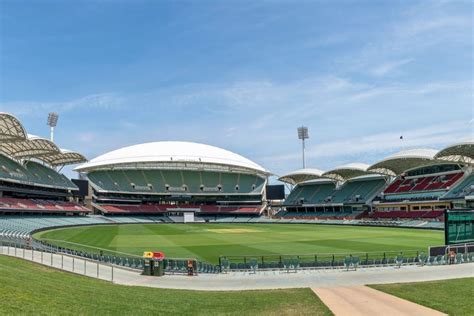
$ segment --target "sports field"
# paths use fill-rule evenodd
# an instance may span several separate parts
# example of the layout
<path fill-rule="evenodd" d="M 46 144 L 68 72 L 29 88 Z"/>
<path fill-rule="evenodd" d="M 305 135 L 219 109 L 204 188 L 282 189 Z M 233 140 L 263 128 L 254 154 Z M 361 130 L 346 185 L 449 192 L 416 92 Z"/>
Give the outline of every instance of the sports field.
<path fill-rule="evenodd" d="M 167 257 L 182 258 L 192 258 L 216 264 L 220 255 L 231 256 L 248 255 L 253 256 L 291 254 L 298 255 L 363 253 L 380 253 L 386 251 L 426 251 L 429 245 L 439 245 L 443 243 L 443 232 L 439 231 L 373 227 L 338 226 L 324 225 L 268 224 L 161 224 L 135 224 L 133 225 L 115 225 L 80 227 L 50 230 L 36 234 L 35 238 L 46 239 L 51 243 L 80 250 L 97 251 L 99 248 L 129 254 L 142 255 L 144 251 L 163 251 Z"/>

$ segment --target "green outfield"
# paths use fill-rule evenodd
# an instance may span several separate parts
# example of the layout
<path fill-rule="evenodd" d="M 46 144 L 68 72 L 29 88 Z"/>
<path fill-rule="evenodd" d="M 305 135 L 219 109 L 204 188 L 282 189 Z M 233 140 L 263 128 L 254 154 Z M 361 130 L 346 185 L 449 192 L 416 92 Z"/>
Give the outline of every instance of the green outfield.
<path fill-rule="evenodd" d="M 168 257 L 181 258 L 192 258 L 217 264 L 219 256 L 253 255 L 308 254 L 339 254 L 392 251 L 426 251 L 429 245 L 438 245 L 443 243 L 443 232 L 439 231 L 391 228 L 320 225 L 288 224 L 138 224 L 136 225 L 123 225 L 93 226 L 58 229 L 37 233 L 35 238 L 46 239 L 51 243 L 81 250 L 95 251 L 99 248 L 123 253 L 140 255 L 145 251 L 163 251 Z"/>

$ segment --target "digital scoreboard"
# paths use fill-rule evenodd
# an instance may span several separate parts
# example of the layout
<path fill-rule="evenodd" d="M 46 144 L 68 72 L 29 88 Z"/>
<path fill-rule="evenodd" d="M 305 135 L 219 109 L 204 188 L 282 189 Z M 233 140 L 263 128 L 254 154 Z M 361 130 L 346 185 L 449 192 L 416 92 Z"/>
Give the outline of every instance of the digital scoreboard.
<path fill-rule="evenodd" d="M 474 242 L 474 210 L 446 210 L 445 213 L 445 244 L 448 245 L 466 243 L 470 243 Z"/>

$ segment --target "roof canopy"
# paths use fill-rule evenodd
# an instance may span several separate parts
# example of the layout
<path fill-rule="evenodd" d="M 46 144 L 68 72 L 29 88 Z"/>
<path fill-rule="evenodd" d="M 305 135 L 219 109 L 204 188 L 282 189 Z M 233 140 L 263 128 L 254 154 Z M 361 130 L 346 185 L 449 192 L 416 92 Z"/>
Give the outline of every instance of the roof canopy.
<path fill-rule="evenodd" d="M 451 162 L 456 162 L 469 164 L 474 166 L 474 140 L 458 143 L 447 147 L 441 150 L 436 154 L 434 158 L 439 160 L 443 160 Z"/>
<path fill-rule="evenodd" d="M 361 176 L 373 173 L 368 171 L 367 170 L 369 166 L 368 164 L 360 163 L 351 163 L 341 166 L 337 167 L 324 173 L 322 176 L 343 182 L 350 179 Z"/>
<path fill-rule="evenodd" d="M 120 168 L 135 168 L 139 166 L 150 168 L 164 168 L 171 165 L 174 169 L 185 168 L 193 168 L 208 169 L 217 168 L 221 170 L 238 171 L 236 170 L 254 172 L 266 175 L 270 174 L 266 169 L 246 158 L 242 156 L 224 149 L 213 146 L 198 143 L 177 141 L 163 141 L 140 144 L 131 146 L 112 151 L 97 157 L 78 167 L 74 170 L 81 172 L 87 172 L 95 169 Z"/>
<path fill-rule="evenodd" d="M 78 153 L 67 150 L 63 150 L 50 140 L 36 136 L 27 134 L 25 129 L 19 120 L 10 114 L 4 113 L 0 113 L 0 151 L 9 156 L 16 159 L 24 159 L 35 158 L 43 161 L 53 166 L 81 163 L 86 161 L 85 157 Z"/>
<path fill-rule="evenodd" d="M 435 162 L 434 157 L 437 151 L 433 149 L 412 149 L 410 150 L 402 151 L 392 155 L 370 166 L 367 170 L 376 173 L 383 174 L 391 176 L 397 176 L 408 170 L 418 167 L 420 167 L 432 164 Z"/>
<path fill-rule="evenodd" d="M 26 139 L 18 141 L 7 142 L 3 142 L 1 147 L 1 151 L 10 156 L 19 159 L 25 158 L 38 157 L 43 155 L 52 154 L 59 152 L 60 150 L 54 143 L 46 139 L 31 135 L 29 135 Z"/>
<path fill-rule="evenodd" d="M 60 149 L 60 152 L 39 157 L 39 159 L 53 166 L 58 166 L 65 165 L 82 163 L 87 161 L 87 160 L 82 154 L 68 150 L 62 149 Z"/>
<path fill-rule="evenodd" d="M 11 115 L 7 113 L 0 113 L 0 142 L 7 141 L 19 141 L 27 139 L 27 134 L 24 128 L 18 119 Z"/>
<path fill-rule="evenodd" d="M 310 168 L 304 168 L 306 169 L 302 169 L 296 170 L 280 177 L 279 180 L 293 185 L 303 182 L 304 182 L 317 179 L 322 177 L 321 176 L 325 172 L 318 169 Z"/>

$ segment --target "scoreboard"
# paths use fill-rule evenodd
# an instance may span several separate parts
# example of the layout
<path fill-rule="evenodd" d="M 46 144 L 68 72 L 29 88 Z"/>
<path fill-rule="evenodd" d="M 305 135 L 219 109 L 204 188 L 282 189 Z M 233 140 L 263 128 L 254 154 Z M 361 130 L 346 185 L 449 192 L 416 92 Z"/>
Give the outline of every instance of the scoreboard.
<path fill-rule="evenodd" d="M 464 243 L 470 243 L 474 242 L 474 210 L 446 210 L 445 213 L 445 244 L 448 245 Z"/>

